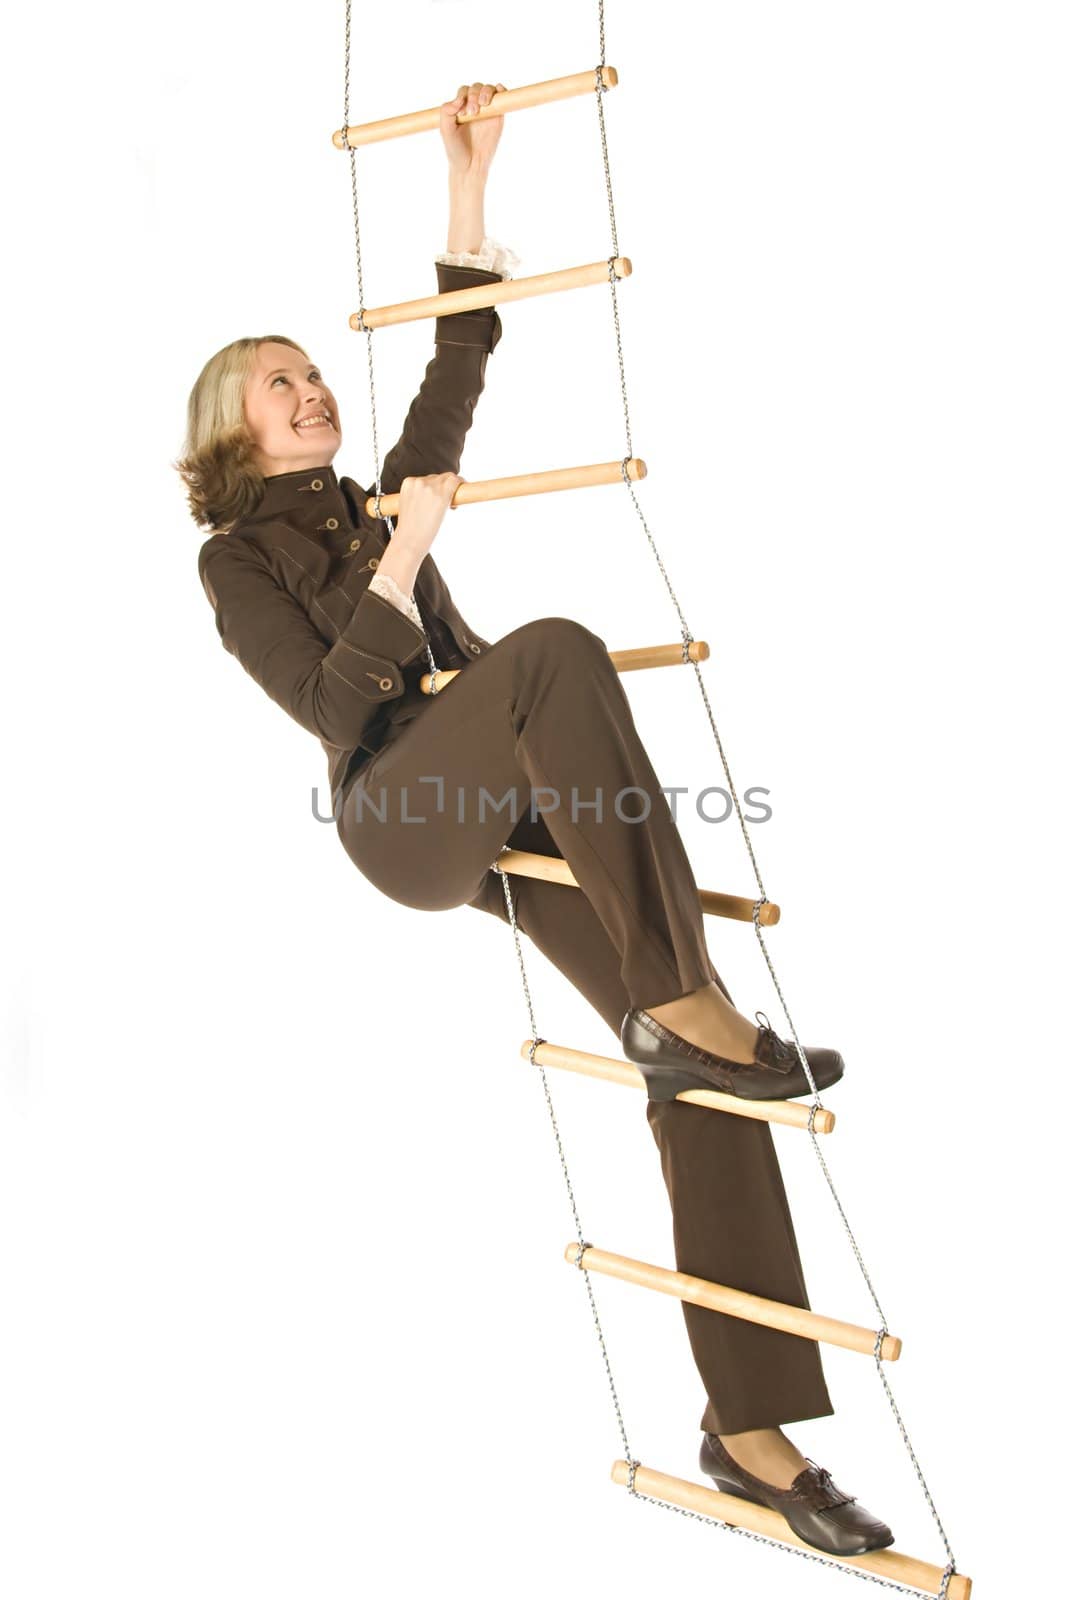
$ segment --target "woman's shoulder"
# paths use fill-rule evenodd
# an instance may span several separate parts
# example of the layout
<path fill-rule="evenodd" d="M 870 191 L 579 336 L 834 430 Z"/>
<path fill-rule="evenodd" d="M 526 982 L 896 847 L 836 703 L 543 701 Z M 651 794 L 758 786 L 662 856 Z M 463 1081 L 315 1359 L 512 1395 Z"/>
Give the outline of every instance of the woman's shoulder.
<path fill-rule="evenodd" d="M 198 570 L 204 585 L 207 569 L 249 576 L 260 583 L 267 573 L 278 584 L 301 598 L 315 596 L 332 581 L 341 559 L 313 532 L 282 516 L 265 516 L 241 520 L 226 531 L 220 530 L 208 537 L 199 549 Z"/>
<path fill-rule="evenodd" d="M 228 530 L 217 530 L 205 539 L 198 552 L 198 565 L 199 573 L 203 573 L 208 562 L 225 550 L 242 553 L 244 546 L 248 548 L 252 542 L 250 528 L 241 521 Z"/>

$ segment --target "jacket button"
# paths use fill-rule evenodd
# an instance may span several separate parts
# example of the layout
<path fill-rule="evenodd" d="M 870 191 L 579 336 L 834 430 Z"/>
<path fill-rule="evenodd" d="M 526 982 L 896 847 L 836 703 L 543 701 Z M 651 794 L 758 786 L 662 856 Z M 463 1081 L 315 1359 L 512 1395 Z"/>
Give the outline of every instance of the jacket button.
<path fill-rule="evenodd" d="M 379 679 L 379 685 L 381 689 L 386 691 L 392 688 L 392 679 L 386 676 Z"/>
<path fill-rule="evenodd" d="M 469 643 L 469 648 L 472 653 L 476 654 L 480 653 L 481 646 L 473 641 Z"/>
<path fill-rule="evenodd" d="M 334 530 L 338 529 L 339 525 L 338 519 L 331 517 L 327 519 L 326 526 L 329 530 Z"/>
<path fill-rule="evenodd" d="M 376 570 L 379 564 L 379 557 L 373 556 L 375 557 L 371 557 L 368 564 L 371 570 Z"/>
<path fill-rule="evenodd" d="M 361 539 L 355 539 L 350 542 L 349 548 L 351 552 L 357 551 L 361 546 Z"/>
<path fill-rule="evenodd" d="M 311 483 L 310 488 L 319 492 L 323 487 L 323 481 L 316 477 Z"/>

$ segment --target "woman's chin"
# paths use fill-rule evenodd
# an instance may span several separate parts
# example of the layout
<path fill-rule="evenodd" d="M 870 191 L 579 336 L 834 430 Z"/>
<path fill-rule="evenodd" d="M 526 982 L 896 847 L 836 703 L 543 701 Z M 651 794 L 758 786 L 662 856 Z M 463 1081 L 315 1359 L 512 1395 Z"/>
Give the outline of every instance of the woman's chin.
<path fill-rule="evenodd" d="M 333 429 L 325 429 L 323 433 L 319 430 L 318 437 L 306 443 L 293 453 L 294 469 L 299 471 L 303 468 L 330 464 L 340 447 L 341 441 L 340 435 Z"/>

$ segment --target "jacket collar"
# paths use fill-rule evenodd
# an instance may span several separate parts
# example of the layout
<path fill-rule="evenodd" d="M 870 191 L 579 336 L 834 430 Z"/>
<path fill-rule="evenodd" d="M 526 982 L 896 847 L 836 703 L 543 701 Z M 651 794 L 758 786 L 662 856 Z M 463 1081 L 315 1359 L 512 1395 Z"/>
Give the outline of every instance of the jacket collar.
<path fill-rule="evenodd" d="M 252 515 L 259 518 L 277 516 L 294 511 L 303 516 L 327 505 L 329 500 L 338 501 L 341 493 L 338 479 L 333 467 L 328 465 L 316 468 L 292 471 L 265 477 L 263 495 Z"/>
<path fill-rule="evenodd" d="M 340 479 L 331 465 L 272 475 L 265 478 L 262 499 L 245 521 L 284 520 L 327 548 L 338 553 L 347 550 L 358 532 L 364 538 L 370 530 L 370 522 L 364 512 L 365 493 L 349 478 Z"/>

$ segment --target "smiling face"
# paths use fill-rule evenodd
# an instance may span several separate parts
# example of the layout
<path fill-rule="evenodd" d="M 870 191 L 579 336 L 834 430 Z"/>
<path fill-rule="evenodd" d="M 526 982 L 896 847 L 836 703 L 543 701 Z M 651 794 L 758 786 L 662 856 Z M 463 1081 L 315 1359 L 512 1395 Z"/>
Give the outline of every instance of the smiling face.
<path fill-rule="evenodd" d="M 341 434 L 337 403 L 315 364 L 291 346 L 269 341 L 258 346 L 254 366 L 244 389 L 244 416 L 255 443 L 255 462 L 264 477 L 328 465 L 341 445 Z"/>

